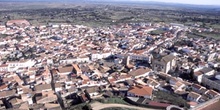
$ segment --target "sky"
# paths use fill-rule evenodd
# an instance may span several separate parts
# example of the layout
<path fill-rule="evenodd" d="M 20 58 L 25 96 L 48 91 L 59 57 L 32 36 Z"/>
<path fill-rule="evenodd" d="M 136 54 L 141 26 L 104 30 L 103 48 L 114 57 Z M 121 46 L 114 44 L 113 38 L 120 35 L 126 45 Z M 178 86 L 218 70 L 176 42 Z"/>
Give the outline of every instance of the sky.
<path fill-rule="evenodd" d="M 129 0 L 132 1 L 152 1 L 161 2 L 176 3 L 190 4 L 203 5 L 220 5 L 220 0 Z"/>
<path fill-rule="evenodd" d="M 175 3 L 187 4 L 202 5 L 215 5 L 220 6 L 220 0 L 99 0 L 102 1 L 147 1 L 160 2 Z M 52 0 L 0 0 L 0 2 L 3 1 L 54 1 Z M 55 0 L 58 1 L 75 1 L 73 0 Z M 84 0 L 86 1 L 88 0 Z"/>

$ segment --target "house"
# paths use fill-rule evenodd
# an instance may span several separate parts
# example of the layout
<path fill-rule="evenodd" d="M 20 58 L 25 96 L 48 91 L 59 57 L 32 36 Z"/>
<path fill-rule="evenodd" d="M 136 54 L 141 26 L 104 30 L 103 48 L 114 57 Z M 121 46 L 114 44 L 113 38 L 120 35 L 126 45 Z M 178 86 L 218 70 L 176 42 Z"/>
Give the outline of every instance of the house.
<path fill-rule="evenodd" d="M 182 89 L 187 85 L 183 83 L 185 81 L 182 81 L 182 80 L 178 78 L 170 77 L 169 81 L 170 85 L 176 88 L 177 89 Z"/>
<path fill-rule="evenodd" d="M 112 55 L 112 53 L 111 52 L 107 52 L 105 53 L 93 53 L 91 56 L 91 60 L 93 60 L 94 62 L 94 60 L 106 58 Z"/>
<path fill-rule="evenodd" d="M 0 70 L 1 72 L 4 71 L 8 71 L 8 65 L 6 64 L 1 64 L 0 66 Z"/>
<path fill-rule="evenodd" d="M 59 104 L 45 103 L 44 106 L 47 110 L 61 110 L 62 109 Z"/>
<path fill-rule="evenodd" d="M 96 96 L 99 94 L 99 87 L 97 86 L 92 86 L 94 87 L 90 87 L 86 88 L 87 93 L 91 96 L 89 97 Z"/>
<path fill-rule="evenodd" d="M 8 90 L 8 85 L 7 84 L 4 84 L 0 85 L 0 91 Z"/>
<path fill-rule="evenodd" d="M 130 77 L 134 77 L 129 74 L 123 73 L 118 74 L 120 73 L 117 72 L 115 72 L 111 74 L 108 78 L 108 79 L 110 82 L 111 83 L 116 83 L 124 81 L 129 80 L 132 78 Z"/>
<path fill-rule="evenodd" d="M 147 85 L 148 85 L 154 89 L 159 87 L 160 85 L 161 84 L 157 81 L 151 78 L 150 77 L 147 81 Z"/>
<path fill-rule="evenodd" d="M 198 84 L 195 84 L 195 83 L 191 85 L 192 91 L 196 92 L 197 93 L 203 93 L 204 90 L 205 92 L 206 88 Z"/>
<path fill-rule="evenodd" d="M 190 92 L 187 96 L 187 100 L 196 102 L 200 102 L 199 101 L 202 96 L 199 94 L 194 92 Z"/>
<path fill-rule="evenodd" d="M 193 73 L 193 78 L 196 79 L 197 82 L 201 83 L 202 81 L 203 73 L 201 71 L 197 71 Z"/>
<path fill-rule="evenodd" d="M 217 92 L 213 90 L 209 90 L 205 92 L 205 96 L 206 95 L 210 98 L 214 98 L 215 97 L 220 96 L 220 94 Z"/>
<path fill-rule="evenodd" d="M 170 54 L 171 55 L 167 55 L 163 56 L 158 54 L 156 56 L 155 54 L 152 60 L 152 67 L 154 71 L 158 71 L 162 72 L 167 73 L 171 70 L 174 70 L 176 66 L 176 57 Z"/>
<path fill-rule="evenodd" d="M 29 94 L 33 93 L 33 91 L 30 87 L 30 85 L 25 85 L 27 86 L 17 86 L 17 94 L 21 95 L 24 94 Z"/>
<path fill-rule="evenodd" d="M 127 93 L 127 96 L 132 97 L 142 97 L 146 98 L 151 99 L 153 90 L 151 87 L 147 86 L 143 86 L 137 85 L 138 86 L 134 86 L 130 87 Z"/>
<path fill-rule="evenodd" d="M 24 60 L 22 61 L 18 61 L 10 62 L 6 62 L 6 65 L 8 65 L 8 71 L 15 71 L 19 69 L 19 68 L 23 68 L 30 67 L 34 66 L 36 62 L 33 60 Z"/>
<path fill-rule="evenodd" d="M 25 103 L 22 103 L 18 109 L 20 110 L 24 110 L 28 108 L 29 108 L 28 102 L 23 102 Z"/>
<path fill-rule="evenodd" d="M 67 75 L 73 72 L 73 66 L 67 66 L 63 67 L 59 67 L 57 72 L 59 76 L 60 75 Z"/>
<path fill-rule="evenodd" d="M 23 94 L 23 86 L 18 85 L 16 88 L 17 90 L 17 94 Z"/>
<path fill-rule="evenodd" d="M 76 61 L 77 62 L 89 62 L 90 60 L 91 59 L 87 56 L 80 56 L 82 57 L 78 57 Z"/>
<path fill-rule="evenodd" d="M 202 78 L 202 82 L 201 83 L 205 86 L 210 87 L 208 88 L 213 89 L 219 91 L 220 91 L 220 74 L 216 74 L 212 75 L 208 76 L 210 75 L 203 75 Z"/>
<path fill-rule="evenodd" d="M 118 91 L 120 93 L 126 93 L 128 91 L 128 87 L 123 83 L 125 82 L 121 83 L 117 83 L 116 85 L 113 85 L 116 87 L 113 87 L 113 91 Z M 103 89 L 102 88 L 102 90 L 103 90 Z"/>
<path fill-rule="evenodd" d="M 6 27 L 4 25 L 0 25 L 0 34 L 2 34 L 6 31 Z"/>
<path fill-rule="evenodd" d="M 9 90 L 7 91 L 0 91 L 0 99 L 5 98 L 7 98 L 15 95 L 16 93 L 16 91 L 14 90 Z"/>
<path fill-rule="evenodd" d="M 206 75 L 211 76 L 209 75 L 214 75 L 215 71 L 214 69 L 207 67 L 205 67 L 200 70 L 199 71 Z"/>
<path fill-rule="evenodd" d="M 23 102 L 27 102 L 30 106 L 31 105 L 34 103 L 34 98 L 35 94 L 33 93 L 28 93 L 26 94 L 21 94 L 21 98 Z"/>
<path fill-rule="evenodd" d="M 184 91 L 184 90 L 186 87 L 186 85 L 181 81 L 177 81 L 173 87 L 174 87 L 175 91 Z"/>
<path fill-rule="evenodd" d="M 75 85 L 71 85 L 70 88 L 67 89 L 68 93 L 72 94 L 78 91 L 77 90 L 77 89 Z"/>
<path fill-rule="evenodd" d="M 37 99 L 37 103 L 40 104 L 53 103 L 57 101 L 57 98 L 56 93 L 55 95 L 53 91 L 51 91 L 46 94 L 43 94 L 43 92 L 41 97 L 40 95 Z"/>
<path fill-rule="evenodd" d="M 204 67 L 196 69 L 195 68 L 193 76 L 196 80 L 197 79 L 198 82 L 201 83 L 202 76 L 205 75 L 206 75 L 210 76 L 215 74 L 215 70 L 211 68 L 207 67 Z"/>
<path fill-rule="evenodd" d="M 40 93 L 46 91 L 51 91 L 52 89 L 51 84 L 39 84 L 41 85 L 36 85 L 35 88 L 36 93 Z"/>
<path fill-rule="evenodd" d="M 149 68 L 138 68 L 140 69 L 133 70 L 128 73 L 130 75 L 134 78 L 144 77 L 148 75 L 151 71 Z"/>
<path fill-rule="evenodd" d="M 58 92 L 62 90 L 63 88 L 63 84 L 59 82 L 57 83 L 55 83 L 55 92 Z"/>
<path fill-rule="evenodd" d="M 145 61 L 149 61 L 149 57 L 148 56 L 140 55 L 129 55 L 129 57 L 128 55 L 129 59 L 134 60 L 140 60 Z"/>
<path fill-rule="evenodd" d="M 73 58 L 72 58 L 61 60 L 60 61 L 61 64 L 71 64 L 75 62 L 89 62 L 90 60 L 90 58 L 86 56 L 83 57 Z"/>
<path fill-rule="evenodd" d="M 9 100 L 7 101 L 11 104 L 9 105 L 12 105 L 12 107 L 16 107 L 15 106 L 20 104 L 24 102 L 20 99 L 15 97 L 13 98 L 12 98 Z"/>
<path fill-rule="evenodd" d="M 208 90 L 204 87 L 202 87 L 199 91 L 198 93 L 201 94 L 205 94 Z"/>
<path fill-rule="evenodd" d="M 10 76 L 7 76 L 3 78 L 3 82 L 6 84 L 10 84 L 13 80 L 14 82 L 14 78 Z"/>
<path fill-rule="evenodd" d="M 170 85 L 175 86 L 173 85 L 177 85 L 176 84 L 179 80 L 178 79 L 174 77 L 170 77 L 169 81 Z"/>

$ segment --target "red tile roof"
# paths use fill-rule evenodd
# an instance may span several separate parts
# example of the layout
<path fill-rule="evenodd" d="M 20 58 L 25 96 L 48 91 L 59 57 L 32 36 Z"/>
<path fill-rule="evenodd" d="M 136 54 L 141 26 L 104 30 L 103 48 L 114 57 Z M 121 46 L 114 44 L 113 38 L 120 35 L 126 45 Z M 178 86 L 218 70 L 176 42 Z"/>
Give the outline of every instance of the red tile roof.
<path fill-rule="evenodd" d="M 2 90 L 7 88 L 9 87 L 5 84 L 4 84 L 0 86 L 0 90 Z"/>
<path fill-rule="evenodd" d="M 199 90 L 201 87 L 202 89 L 202 86 L 198 84 L 192 84 L 192 87 Z"/>
<path fill-rule="evenodd" d="M 129 71 L 129 75 L 133 76 L 137 76 L 142 75 L 146 73 L 152 71 L 148 68 L 145 69 L 141 68 L 139 69 L 134 70 L 130 72 Z"/>
<path fill-rule="evenodd" d="M 193 73 L 195 74 L 193 75 L 198 76 L 203 74 L 203 73 L 199 71 Z"/>
<path fill-rule="evenodd" d="M 130 88 L 128 92 L 132 93 L 139 96 L 147 96 L 145 95 L 151 96 L 153 91 L 154 90 L 150 87 L 146 86 L 134 86 Z"/>
<path fill-rule="evenodd" d="M 8 65 L 7 64 L 4 64 L 0 65 L 0 67 L 8 67 Z"/>

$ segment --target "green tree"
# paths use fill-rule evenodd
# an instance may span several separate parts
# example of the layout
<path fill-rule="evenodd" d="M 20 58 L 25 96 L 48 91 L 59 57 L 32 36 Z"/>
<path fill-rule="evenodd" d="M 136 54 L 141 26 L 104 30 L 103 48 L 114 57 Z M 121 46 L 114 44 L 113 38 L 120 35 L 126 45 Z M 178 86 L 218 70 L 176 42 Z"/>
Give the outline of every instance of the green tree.
<path fill-rule="evenodd" d="M 90 104 L 87 104 L 81 108 L 84 110 L 92 110 L 92 108 Z"/>

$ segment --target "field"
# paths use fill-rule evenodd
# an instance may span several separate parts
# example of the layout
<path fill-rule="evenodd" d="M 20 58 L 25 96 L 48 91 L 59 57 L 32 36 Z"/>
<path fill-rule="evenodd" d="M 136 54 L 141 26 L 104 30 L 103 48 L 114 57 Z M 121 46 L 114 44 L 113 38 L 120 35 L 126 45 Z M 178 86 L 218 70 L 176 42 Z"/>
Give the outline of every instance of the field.
<path fill-rule="evenodd" d="M 191 26 L 195 24 L 200 25 L 201 28 L 212 28 L 216 30 L 216 33 L 205 32 L 199 33 L 198 32 L 188 33 L 187 36 L 192 37 L 209 37 L 219 39 L 220 27 L 220 9 L 212 8 L 185 7 L 181 6 L 169 5 L 153 4 L 155 5 L 144 3 L 143 4 L 137 3 L 117 3 L 119 2 L 114 3 L 110 2 L 104 3 L 85 2 L 81 1 L 75 1 L 74 3 L 72 2 L 65 3 L 65 2 L 19 2 L 13 3 L 15 2 L 0 2 L 0 25 L 4 25 L 8 20 L 15 19 L 26 19 L 31 22 L 32 25 L 41 25 L 56 24 L 67 23 L 75 25 L 84 25 L 94 27 L 100 27 L 104 26 L 104 27 L 117 24 L 126 23 L 154 22 L 159 23 L 157 22 L 172 23 L 179 23 L 184 24 L 187 26 Z M 163 33 L 163 30 L 151 32 L 157 35 Z M 0 36 L 1 37 L 5 36 Z"/>
<path fill-rule="evenodd" d="M 133 4 L 105 3 L 101 4 L 95 3 L 80 2 L 74 3 L 55 3 L 57 2 L 50 3 L 46 2 L 44 3 L 32 2 L 24 3 L 20 2 L 18 3 L 4 2 L 0 2 L 0 24 L 4 24 L 7 20 L 14 19 L 26 19 L 30 21 L 33 25 L 65 23 L 77 24 L 81 24 L 85 25 L 98 27 L 101 26 L 107 26 L 115 24 L 125 23 L 148 22 L 161 22 L 170 23 L 172 22 L 177 23 L 181 23 L 189 25 L 196 23 L 204 23 L 206 27 L 212 27 L 220 30 L 220 11 L 215 11 L 208 9 L 199 9 L 195 10 L 194 8 L 187 8 L 181 7 L 181 8 L 169 6 L 145 4 Z"/>
<path fill-rule="evenodd" d="M 191 32 L 193 33 L 188 32 L 187 35 L 188 37 L 195 38 L 213 38 L 219 40 L 220 40 L 220 34 L 219 33 L 207 32 L 199 32 L 201 33 L 197 32 Z"/>

